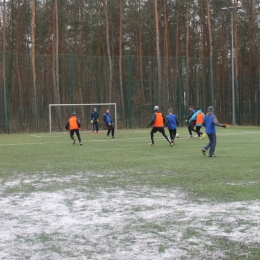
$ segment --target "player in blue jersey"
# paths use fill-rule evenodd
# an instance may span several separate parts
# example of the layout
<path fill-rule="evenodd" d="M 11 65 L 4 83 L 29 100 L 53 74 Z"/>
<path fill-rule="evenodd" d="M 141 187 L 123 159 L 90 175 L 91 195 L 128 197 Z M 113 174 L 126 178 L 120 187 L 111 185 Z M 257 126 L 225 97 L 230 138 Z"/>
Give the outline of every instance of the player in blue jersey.
<path fill-rule="evenodd" d="M 216 144 L 216 126 L 226 128 L 226 125 L 224 124 L 220 124 L 217 119 L 217 118 L 214 113 L 214 109 L 212 106 L 208 106 L 208 111 L 203 124 L 205 126 L 206 130 L 206 134 L 208 135 L 209 141 L 209 142 L 202 150 L 203 155 L 206 155 L 206 152 L 209 148 L 209 157 L 217 157 L 214 155 Z"/>
<path fill-rule="evenodd" d="M 168 109 L 168 115 L 166 117 L 166 127 L 168 128 L 171 140 L 171 145 L 172 147 L 175 143 L 174 141 L 176 134 L 177 128 L 179 124 L 177 118 L 175 114 L 173 114 L 173 110 L 171 109 L 172 108 Z"/>
<path fill-rule="evenodd" d="M 115 139 L 114 134 L 114 128 L 113 126 L 114 124 L 111 118 L 111 115 L 109 114 L 109 110 L 108 108 L 105 112 L 105 114 L 103 116 L 104 125 L 106 126 L 108 130 L 107 133 L 107 137 L 108 139 L 111 131 L 112 133 L 112 138 Z"/>

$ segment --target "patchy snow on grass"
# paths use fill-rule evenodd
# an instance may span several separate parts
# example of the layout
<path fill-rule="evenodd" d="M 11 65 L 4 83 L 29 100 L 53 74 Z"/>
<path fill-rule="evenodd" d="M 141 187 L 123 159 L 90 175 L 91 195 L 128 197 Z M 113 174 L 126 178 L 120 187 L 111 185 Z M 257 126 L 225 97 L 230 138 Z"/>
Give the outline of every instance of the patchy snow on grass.
<path fill-rule="evenodd" d="M 232 183 L 226 183 L 226 185 L 233 186 L 240 186 L 255 185 L 259 185 L 259 182 L 255 182 L 249 181 L 251 182 L 246 182 Z"/>
<path fill-rule="evenodd" d="M 79 172 L 74 175 L 59 176 L 44 174 L 37 174 L 29 177 L 18 175 L 16 180 L 12 179 L 5 183 L 0 180 L 0 190 L 7 191 L 1 194 L 0 205 L 0 259 L 96 259 L 105 260 L 160 259 L 229 259 L 229 254 L 234 249 L 221 245 L 220 240 L 224 243 L 241 243 L 245 245 L 260 243 L 260 206 L 259 201 L 220 203 L 213 202 L 203 199 L 194 200 L 181 190 L 163 189 L 157 189 L 149 187 L 128 186 L 123 189 L 119 187 L 98 187 L 94 189 L 88 186 L 88 178 L 91 178 L 91 172 L 85 175 Z M 66 186 L 48 190 L 54 183 L 66 184 L 75 181 L 75 185 Z M 28 192 L 21 188 L 25 185 L 31 185 L 35 188 Z M 10 187 L 15 188 L 16 186 L 20 187 L 19 192 L 7 192 Z M 249 253 L 241 251 L 240 256 L 248 257 Z M 42 188 L 37 190 L 37 186 Z"/>

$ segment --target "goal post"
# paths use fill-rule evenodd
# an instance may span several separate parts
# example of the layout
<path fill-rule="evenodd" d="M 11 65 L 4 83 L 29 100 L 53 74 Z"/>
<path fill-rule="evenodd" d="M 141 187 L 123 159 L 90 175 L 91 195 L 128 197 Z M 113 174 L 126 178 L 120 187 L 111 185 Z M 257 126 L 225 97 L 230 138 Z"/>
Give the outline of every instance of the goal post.
<path fill-rule="evenodd" d="M 114 120 L 113 120 L 115 124 L 115 131 L 117 131 L 117 108 L 116 103 L 92 103 L 88 104 L 49 104 L 49 130 L 51 135 L 52 129 L 52 117 L 51 115 L 52 107 L 56 107 L 58 106 L 62 107 L 69 106 L 114 106 Z M 102 119 L 103 121 L 103 118 Z"/>

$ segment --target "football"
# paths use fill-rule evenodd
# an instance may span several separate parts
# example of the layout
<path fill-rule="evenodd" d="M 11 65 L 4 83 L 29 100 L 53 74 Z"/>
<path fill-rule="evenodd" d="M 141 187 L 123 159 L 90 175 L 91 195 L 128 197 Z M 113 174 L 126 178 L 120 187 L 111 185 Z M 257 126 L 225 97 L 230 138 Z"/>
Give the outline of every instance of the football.
<path fill-rule="evenodd" d="M 178 137 L 180 136 L 177 132 L 176 137 L 176 138 L 180 138 Z"/>

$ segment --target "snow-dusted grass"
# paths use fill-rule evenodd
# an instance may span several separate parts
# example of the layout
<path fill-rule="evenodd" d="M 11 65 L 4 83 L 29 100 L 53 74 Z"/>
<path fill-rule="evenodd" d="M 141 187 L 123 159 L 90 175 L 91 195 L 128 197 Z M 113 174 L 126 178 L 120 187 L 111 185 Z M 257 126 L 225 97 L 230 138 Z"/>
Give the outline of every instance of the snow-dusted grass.
<path fill-rule="evenodd" d="M 207 141 L 192 140 L 186 139 L 186 129 L 179 129 L 180 137 L 173 148 L 169 147 L 165 140 L 156 134 L 154 147 L 149 147 L 149 130 L 135 131 L 117 131 L 115 140 L 107 140 L 104 134 L 93 136 L 82 132 L 83 146 L 73 145 L 66 134 L 59 134 L 50 136 L 45 134 L 0 136 L 0 255 L 0 259 L 59 259 L 95 259 L 99 260 L 144 259 L 260 259 L 260 193 L 259 185 L 260 181 L 257 149 L 259 145 L 258 139 L 259 135 L 258 128 L 231 128 L 226 131 L 220 128 L 218 137 L 217 158 L 211 159 L 201 154 L 200 149 Z"/>
<path fill-rule="evenodd" d="M 0 224 L 1 228 L 0 239 L 0 259 L 164 259 L 232 259 L 232 256 L 238 256 L 250 259 L 250 246 L 260 245 L 260 204 L 260 200 L 241 202 L 218 203 L 205 199 L 192 198 L 181 189 L 159 188 L 153 188 L 146 186 L 135 186 L 129 185 L 123 188 L 117 187 L 88 187 L 88 180 L 96 177 L 91 173 L 76 172 L 72 175 L 59 177 L 44 173 L 35 175 L 31 178 L 23 174 L 16 175 L 16 181 L 8 181 L 1 185 L 1 191 L 14 189 L 18 192 L 2 194 L 0 202 Z M 57 185 L 75 182 L 79 185 L 64 189 L 57 189 Z M 31 186 L 31 192 L 25 192 L 27 184 Z"/>

